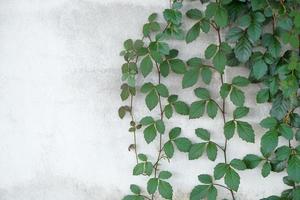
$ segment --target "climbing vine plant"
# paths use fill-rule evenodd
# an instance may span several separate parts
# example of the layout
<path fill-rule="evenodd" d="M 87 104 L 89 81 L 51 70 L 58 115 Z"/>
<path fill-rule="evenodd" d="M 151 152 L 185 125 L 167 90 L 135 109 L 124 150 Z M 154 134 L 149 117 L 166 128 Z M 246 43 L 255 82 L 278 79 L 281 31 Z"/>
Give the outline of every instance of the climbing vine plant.
<path fill-rule="evenodd" d="M 122 65 L 122 74 L 121 99 L 127 103 L 119 108 L 119 115 L 121 119 L 127 115 L 131 118 L 129 131 L 133 137 L 133 144 L 128 148 L 135 153 L 136 162 L 132 172 L 134 176 L 143 176 L 147 177 L 144 187 L 133 184 L 129 186 L 132 194 L 126 195 L 122 200 L 136 200 L 173 199 L 173 188 L 169 181 L 172 177 L 172 173 L 166 169 L 162 169 L 161 163 L 172 159 L 177 151 L 186 153 L 189 160 L 202 159 L 208 159 L 216 164 L 211 174 L 198 174 L 199 184 L 192 189 L 189 196 L 190 200 L 209 199 L 207 200 L 224 199 L 218 192 L 219 188 L 228 190 L 228 199 L 237 200 L 241 177 L 239 172 L 243 170 L 249 170 L 257 167 L 261 168 L 261 176 L 266 177 L 279 172 L 285 173 L 282 183 L 273 184 L 286 184 L 289 189 L 284 190 L 281 194 L 262 198 L 266 200 L 300 200 L 300 118 L 299 111 L 300 49 L 299 45 L 300 33 L 300 0 L 199 0 L 203 5 L 199 8 L 199 2 L 185 13 L 181 12 L 185 2 L 181 0 L 170 0 L 170 7 L 162 11 L 163 21 L 158 21 L 158 14 L 154 13 L 150 15 L 142 30 L 142 38 L 137 40 L 129 39 L 124 42 L 124 49 L 121 54 L 126 62 Z M 264 133 L 258 133 L 256 138 L 251 124 L 243 119 L 251 111 L 245 104 L 244 88 L 250 84 L 260 88 L 256 95 L 256 103 L 261 104 L 270 104 L 271 108 L 268 116 L 260 122 L 260 126 L 268 131 Z M 199 127 L 195 129 L 196 141 L 184 136 L 183 131 L 180 126 L 168 127 L 168 119 L 180 116 L 192 119 L 196 119 L 206 116 L 212 119 L 221 116 L 223 123 L 223 130 L 216 130 L 214 126 L 209 130 Z M 171 47 L 171 40 L 185 40 L 187 44 L 193 42 L 203 34 L 215 35 L 217 39 L 206 47 L 204 51 L 204 58 L 194 57 L 187 60 L 182 60 L 178 50 Z M 229 158 L 227 150 L 233 137 L 239 137 L 242 143 L 260 143 L 260 155 L 250 152 L 242 158 Z M 182 80 L 182 89 L 191 91 L 194 95 L 194 100 L 190 103 L 182 101 L 178 94 L 171 94 L 167 85 L 163 83 L 170 75 L 180 76 Z M 145 97 L 145 104 L 149 111 L 148 115 L 136 120 L 134 105 L 137 92 L 142 93 Z M 136 137 L 143 137 L 148 145 L 158 145 L 157 155 L 148 156 L 141 151 Z M 229 80 L 225 79 L 226 71 L 228 67 L 243 67 L 249 69 L 249 76 L 236 76 Z M 212 81 L 212 77 L 218 77 L 219 84 L 213 86 L 218 89 L 219 97 L 213 97 L 208 88 Z M 224 142 L 220 143 L 212 140 L 211 130 L 216 131 L 224 136 Z M 194 24 L 185 31 L 182 25 L 187 21 Z M 227 108 L 230 104 L 236 106 L 232 113 Z M 137 78 L 142 79 L 143 83 L 137 85 Z M 218 155 L 220 158 L 221 162 L 215 162 Z"/>

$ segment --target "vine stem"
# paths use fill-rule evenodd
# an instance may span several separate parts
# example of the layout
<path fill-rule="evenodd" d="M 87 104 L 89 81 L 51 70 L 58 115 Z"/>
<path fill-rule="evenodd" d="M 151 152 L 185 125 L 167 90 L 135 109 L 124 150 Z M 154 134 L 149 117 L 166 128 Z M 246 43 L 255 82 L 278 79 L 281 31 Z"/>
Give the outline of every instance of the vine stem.
<path fill-rule="evenodd" d="M 136 161 L 137 165 L 139 163 L 138 159 L 137 146 L 136 131 L 134 128 L 133 134 L 134 150 Z M 130 98 L 130 115 L 133 122 L 136 120 L 134 120 L 133 109 L 133 95 L 131 95 Z"/>
<path fill-rule="evenodd" d="M 220 108 L 222 115 L 224 126 L 226 122 L 226 103 L 224 98 L 222 98 L 222 108 Z M 226 137 L 225 139 L 223 151 L 224 155 L 224 161 L 227 165 L 228 164 L 227 157 L 227 151 L 228 141 Z M 221 36 L 220 29 L 217 25 L 216 25 L 212 23 L 213 28 L 216 30 L 218 38 L 219 44 L 220 46 L 222 42 Z M 221 72 L 220 74 L 221 84 L 222 86 L 224 83 L 224 76 Z M 227 188 L 230 192 L 233 200 L 235 200 L 235 198 L 233 190 L 229 188 Z"/>

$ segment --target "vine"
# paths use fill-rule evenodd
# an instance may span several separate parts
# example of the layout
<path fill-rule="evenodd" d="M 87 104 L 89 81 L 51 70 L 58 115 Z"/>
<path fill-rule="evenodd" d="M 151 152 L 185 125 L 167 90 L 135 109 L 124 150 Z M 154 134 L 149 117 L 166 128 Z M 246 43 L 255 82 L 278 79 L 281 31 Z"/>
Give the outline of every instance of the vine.
<path fill-rule="evenodd" d="M 133 183 L 130 187 L 132 194 L 125 196 L 122 200 L 130 200 L 157 199 L 159 195 L 165 199 L 173 199 L 173 189 L 168 180 L 172 176 L 171 172 L 160 168 L 162 160 L 171 160 L 175 153 L 175 147 L 179 151 L 187 154 L 189 160 L 199 159 L 206 152 L 208 159 L 215 163 L 219 150 L 223 152 L 224 162 L 216 163 L 212 174 L 199 174 L 198 179 L 200 184 L 194 187 L 190 194 L 190 200 L 208 199 L 213 200 L 219 196 L 218 188 L 227 190 L 232 200 L 237 199 L 240 182 L 239 170 L 254 169 L 262 163 L 262 176 L 267 177 L 271 171 L 276 172 L 286 171 L 288 175 L 283 178 L 283 182 L 291 188 L 282 192 L 281 196 L 272 195 L 263 200 L 300 200 L 300 147 L 298 143 L 300 139 L 300 115 L 296 112 L 299 106 L 300 52 L 299 40 L 300 36 L 300 23 L 299 0 L 235 0 L 200 1 L 207 8 L 203 11 L 195 7 L 186 12 L 187 20 L 193 20 L 194 24 L 186 33 L 182 28 L 185 19 L 181 11 L 184 2 L 180 0 L 170 0 L 170 8 L 163 10 L 164 23 L 158 23 L 156 13 L 151 14 L 148 18 L 148 22 L 143 26 L 143 37 L 139 40 L 128 39 L 124 43 L 124 49 L 121 53 L 125 61 L 122 67 L 122 76 L 121 97 L 123 101 L 129 100 L 129 104 L 119 107 L 119 115 L 122 119 L 128 112 L 131 118 L 129 132 L 133 133 L 133 144 L 128 148 L 134 151 L 136 164 L 133 170 L 133 175 L 143 175 L 149 178 L 146 184 L 146 192 Z M 271 103 L 270 117 L 263 119 L 260 124 L 264 128 L 269 129 L 261 138 L 261 155 L 249 154 L 242 159 L 238 158 L 230 158 L 227 154 L 227 150 L 230 146 L 229 142 L 237 132 L 239 138 L 249 143 L 255 143 L 254 131 L 251 124 L 241 119 L 249 113 L 250 109 L 245 106 L 245 95 L 242 88 L 251 84 L 265 85 L 257 94 L 256 99 L 257 103 Z M 202 142 L 195 142 L 187 137 L 181 136 L 182 129 L 178 127 L 167 128 L 167 120 L 174 116 L 174 111 L 180 115 L 187 116 L 191 119 L 197 119 L 206 115 L 212 119 L 220 115 L 223 122 L 224 143 L 220 144 L 211 140 L 211 131 L 200 127 L 195 130 L 195 134 Z M 199 37 L 201 32 L 212 35 L 211 29 L 215 32 L 217 39 L 217 44 L 212 43 L 204 51 L 204 58 L 194 57 L 184 61 L 178 57 L 179 51 L 170 47 L 169 41 L 174 39 L 179 40 L 184 40 L 188 43 L 193 42 Z M 170 94 L 169 89 L 161 80 L 168 77 L 172 73 L 182 76 L 182 88 L 187 89 L 197 86 L 193 90 L 197 100 L 190 103 L 182 102 L 176 94 Z M 152 115 L 154 110 L 158 110 L 159 118 L 148 115 L 136 121 L 133 111 L 135 94 L 137 90 L 146 95 L 145 103 Z M 142 127 L 145 141 L 149 144 L 157 139 L 158 145 L 158 151 L 154 160 L 142 153 L 138 153 L 137 134 Z M 229 83 L 225 78 L 226 68 L 240 66 L 250 69 L 249 77 L 235 76 Z M 220 98 L 213 98 L 209 90 L 205 86 L 210 84 L 214 74 L 218 74 L 220 78 L 219 92 Z M 157 82 L 145 82 L 139 89 L 135 82 L 136 78 L 140 73 L 144 78 L 155 73 Z M 287 140 L 287 144 L 278 147 L 280 137 Z M 236 107 L 232 113 L 228 113 L 227 105 L 231 104 Z M 204 84 L 199 87 L 199 76 Z M 165 136 L 166 128 L 170 134 Z"/>

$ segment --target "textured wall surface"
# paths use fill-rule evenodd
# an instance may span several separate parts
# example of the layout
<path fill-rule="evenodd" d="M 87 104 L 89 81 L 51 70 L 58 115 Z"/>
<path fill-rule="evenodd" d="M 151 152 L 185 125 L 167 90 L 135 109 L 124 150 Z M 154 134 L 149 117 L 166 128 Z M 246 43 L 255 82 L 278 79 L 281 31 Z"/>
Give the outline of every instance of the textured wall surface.
<path fill-rule="evenodd" d="M 122 103 L 119 97 L 120 77 L 120 67 L 123 61 L 119 54 L 123 41 L 129 37 L 136 38 L 141 37 L 140 30 L 148 15 L 154 10 L 160 11 L 168 5 L 168 1 L 156 0 L 0 0 L 0 157 L 0 200 L 118 200 L 129 191 L 129 183 L 145 184 L 146 178 L 132 176 L 131 171 L 135 161 L 132 153 L 127 150 L 132 141 L 131 135 L 127 132 L 129 119 L 119 120 L 117 110 Z M 162 168 L 172 170 L 176 200 L 185 200 L 192 188 L 197 182 L 197 174 L 202 173 L 211 173 L 215 163 L 208 161 L 206 158 L 189 162 L 186 155 L 177 152 L 175 157 L 170 163 L 164 162 Z M 282 174 L 273 174 L 264 180 L 260 175 L 260 170 L 241 172 L 242 177 L 237 199 L 246 200 L 255 200 L 273 193 L 278 193 L 282 188 L 281 180 Z M 200 127 L 209 129 L 213 133 L 214 141 L 223 142 L 221 116 L 214 120 L 204 118 L 196 120 L 188 120 L 184 117 L 179 116 L 167 123 L 168 128 L 179 122 L 185 136 L 193 138 L 194 129 Z M 254 126 L 258 141 L 263 131 L 257 123 L 268 114 L 269 105 L 255 105 L 255 94 L 258 89 L 257 85 L 246 87 L 247 100 L 246 105 L 252 109 L 248 119 Z M 217 38 L 212 35 L 203 35 L 198 41 L 183 48 L 179 56 L 185 59 L 194 56 L 203 56 L 203 49 Z M 242 158 L 246 153 L 259 151 L 259 144 L 246 144 L 237 137 L 229 142 L 229 158 L 236 157 Z M 153 160 L 158 146 L 154 143 L 146 146 L 141 133 L 139 133 L 138 148 L 150 155 Z M 174 76 L 166 83 L 174 94 L 179 92 L 176 88 L 180 87 L 180 77 Z M 241 68 L 227 70 L 226 80 L 230 81 L 233 74 L 248 75 L 248 70 Z M 138 96 L 135 106 L 139 117 L 146 111 L 142 96 Z M 216 97 L 219 84 L 218 75 L 214 74 L 213 84 L 210 88 Z M 178 94 L 189 103 L 194 98 L 191 93 L 185 90 Z M 172 46 L 177 48 L 185 43 L 176 41 Z M 227 191 L 221 191 L 220 197 L 227 197 Z M 158 115 L 158 111 L 153 110 L 153 116 Z M 219 161 L 224 160 L 220 154 Z M 156 81 L 154 76 L 151 80 Z"/>

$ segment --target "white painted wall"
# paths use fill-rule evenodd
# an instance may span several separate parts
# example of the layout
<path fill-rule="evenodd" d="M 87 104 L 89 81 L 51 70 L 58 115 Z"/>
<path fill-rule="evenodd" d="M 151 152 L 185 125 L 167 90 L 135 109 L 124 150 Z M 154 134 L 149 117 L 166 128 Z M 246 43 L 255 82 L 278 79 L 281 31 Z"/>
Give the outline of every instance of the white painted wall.
<path fill-rule="evenodd" d="M 168 1 L 154 0 L 0 0 L 0 156 L 0 200 L 118 200 L 129 191 L 129 183 L 145 184 L 146 178 L 132 176 L 131 171 L 134 164 L 134 155 L 126 149 L 131 144 L 132 138 L 127 131 L 129 119 L 118 120 L 117 109 L 122 103 L 119 97 L 120 75 L 120 67 L 123 61 L 118 55 L 124 40 L 130 37 L 135 38 L 141 37 L 140 30 L 148 15 L 154 10 L 161 11 L 168 5 Z M 204 158 L 196 161 L 187 161 L 187 155 L 177 152 L 171 163 L 163 163 L 162 168 L 172 171 L 176 200 L 186 200 L 193 186 L 197 184 L 197 174 L 202 173 L 212 173 L 213 163 Z M 265 179 L 261 178 L 259 170 L 240 172 L 242 177 L 240 189 L 237 196 L 242 200 L 256 200 L 274 193 L 278 194 L 283 187 L 281 183 L 281 174 L 273 174 Z M 214 121 L 207 118 L 196 120 L 188 120 L 184 117 L 179 116 L 167 123 L 168 127 L 172 127 L 179 122 L 183 130 L 183 134 L 194 139 L 194 128 L 201 127 L 209 129 L 216 141 L 222 142 L 223 138 L 221 129 L 223 125 L 220 116 Z M 258 125 L 259 120 L 267 115 L 269 106 L 255 105 L 255 94 L 258 86 L 249 86 L 246 90 L 248 98 L 246 105 L 252 108 L 248 120 L 255 126 L 257 141 L 264 131 Z M 203 49 L 217 38 L 213 36 L 203 35 L 200 40 L 183 48 L 180 57 L 187 58 L 203 54 Z M 241 157 L 250 152 L 258 152 L 259 144 L 247 144 L 236 138 L 229 143 L 229 158 Z M 158 147 L 156 143 L 146 148 L 141 133 L 139 133 L 138 149 L 151 155 L 153 160 Z M 173 76 L 170 81 L 165 83 L 170 86 L 172 91 L 178 93 L 181 77 Z M 143 101 L 143 97 L 139 95 L 136 104 L 137 119 L 146 111 Z M 247 75 L 247 69 L 228 69 L 226 80 L 230 80 L 233 75 L 240 74 Z M 180 92 L 181 97 L 189 103 L 194 98 L 189 90 Z M 216 73 L 211 87 L 217 97 L 218 78 Z M 171 46 L 178 47 L 185 43 L 175 42 Z M 227 197 L 226 191 L 222 191 L 219 197 Z M 154 116 L 158 116 L 158 111 L 152 111 Z M 219 161 L 224 160 L 219 154 Z"/>

